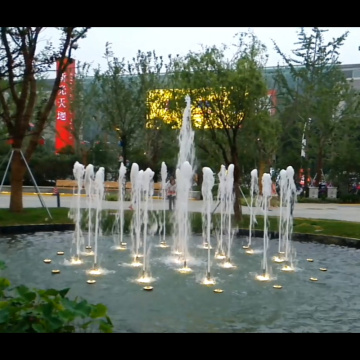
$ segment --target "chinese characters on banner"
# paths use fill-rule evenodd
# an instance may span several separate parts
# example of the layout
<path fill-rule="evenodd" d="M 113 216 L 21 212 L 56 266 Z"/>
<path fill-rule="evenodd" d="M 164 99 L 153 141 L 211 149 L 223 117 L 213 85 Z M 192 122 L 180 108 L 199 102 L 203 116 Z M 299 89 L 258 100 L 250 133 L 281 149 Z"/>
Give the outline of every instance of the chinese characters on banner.
<path fill-rule="evenodd" d="M 64 61 L 65 65 L 69 60 L 69 63 L 65 71 L 62 75 L 60 83 L 60 88 L 57 95 L 56 100 L 56 123 L 55 146 L 55 153 L 59 153 L 60 150 L 65 147 L 68 146 L 74 147 L 74 139 L 72 131 L 73 129 L 73 115 L 71 109 L 71 105 L 73 98 L 73 91 L 75 79 L 75 60 L 67 58 Z M 57 71 L 59 71 L 60 64 L 58 59 L 57 64 Z"/>

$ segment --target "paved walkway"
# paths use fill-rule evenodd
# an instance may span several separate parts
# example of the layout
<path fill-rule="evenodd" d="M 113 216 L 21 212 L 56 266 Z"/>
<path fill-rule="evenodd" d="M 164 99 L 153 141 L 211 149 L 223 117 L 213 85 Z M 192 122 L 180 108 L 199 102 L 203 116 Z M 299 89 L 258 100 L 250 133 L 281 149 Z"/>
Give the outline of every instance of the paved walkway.
<path fill-rule="evenodd" d="M 339 220 L 355 222 L 360 222 L 360 204 L 344 204 L 328 203 L 324 204 L 316 203 L 296 203 L 294 207 L 294 217 L 301 218 L 311 218 L 322 219 Z M 42 205 L 38 195 L 34 194 L 35 195 L 23 195 L 23 207 L 41 207 Z M 57 200 L 56 196 L 47 195 L 41 197 L 45 205 L 51 212 L 51 208 L 57 207 Z M 76 197 L 72 196 L 67 196 L 61 195 L 60 200 L 60 206 L 69 208 L 73 206 Z M 197 200 L 189 200 L 189 211 L 201 212 L 203 208 L 203 201 Z M 153 202 L 153 210 L 161 210 L 168 207 L 168 203 L 162 200 L 154 199 Z M 7 194 L 0 194 L 0 208 L 5 208 L 9 207 L 10 196 Z M 102 205 L 104 209 L 117 209 L 119 205 L 117 202 L 111 201 L 103 201 Z M 270 216 L 279 216 L 279 208 L 271 208 L 268 214 Z M 87 200 L 84 196 L 80 196 L 80 207 L 87 207 Z M 249 208 L 243 205 L 242 209 L 244 214 L 249 214 Z M 129 208 L 130 202 L 127 201 L 123 204 L 125 209 Z M 262 214 L 261 209 L 255 208 L 256 214 Z M 218 202 L 214 201 L 214 210 Z M 219 211 L 219 206 L 215 211 L 215 212 Z"/>

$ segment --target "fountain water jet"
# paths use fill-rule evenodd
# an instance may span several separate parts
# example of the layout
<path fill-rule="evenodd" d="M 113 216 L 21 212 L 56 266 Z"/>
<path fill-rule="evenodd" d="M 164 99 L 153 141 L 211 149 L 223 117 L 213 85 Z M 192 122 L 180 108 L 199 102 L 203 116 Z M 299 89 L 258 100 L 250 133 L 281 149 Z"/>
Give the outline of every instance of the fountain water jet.
<path fill-rule="evenodd" d="M 243 248 L 247 249 L 246 252 L 248 254 L 252 254 L 255 252 L 251 249 L 252 233 L 254 229 L 254 224 L 256 225 L 257 222 L 256 217 L 255 206 L 257 206 L 258 200 L 259 191 L 258 182 L 258 173 L 257 169 L 253 169 L 251 172 L 250 196 L 250 204 L 249 208 L 250 212 L 249 219 L 249 229 L 248 244 Z"/>
<path fill-rule="evenodd" d="M 202 215 L 203 223 L 203 227 L 205 231 L 206 241 L 208 245 L 207 270 L 206 274 L 206 278 L 203 280 L 203 284 L 210 285 L 215 284 L 215 281 L 211 278 L 210 273 L 211 261 L 210 257 L 211 241 L 210 242 L 211 236 L 211 229 L 212 221 L 211 217 L 212 213 L 213 201 L 212 189 L 214 185 L 214 176 L 212 170 L 208 167 L 203 167 L 202 172 L 203 170 L 203 181 L 201 189 L 204 203 Z"/>
<path fill-rule="evenodd" d="M 69 212 L 69 217 L 75 219 L 75 229 L 74 233 L 73 244 L 75 244 L 75 255 L 71 257 L 70 264 L 80 264 L 83 262 L 80 258 L 81 248 L 84 244 L 84 239 L 81 228 L 81 208 L 80 204 L 81 196 L 81 191 L 83 184 L 83 179 L 85 170 L 83 165 L 76 161 L 73 167 L 73 173 L 74 177 L 77 182 L 77 192 L 75 195 L 75 188 L 74 191 L 74 195 L 73 199 L 75 200 L 75 205 Z"/>
<path fill-rule="evenodd" d="M 286 170 L 282 169 L 279 174 L 278 180 L 279 190 L 279 231 L 278 242 L 279 240 L 278 247 L 278 255 L 273 257 L 273 260 L 278 263 L 284 262 L 284 258 L 283 254 L 285 254 L 284 247 L 284 242 L 285 244 L 284 237 L 284 210 L 286 210 L 285 199 L 286 190 L 287 186 L 287 177 Z"/>
<path fill-rule="evenodd" d="M 88 250 L 86 254 L 89 255 L 94 255 L 94 252 L 90 249 L 92 249 L 91 243 L 92 225 L 92 210 L 93 190 L 95 177 L 94 168 L 92 164 L 88 164 L 85 169 L 84 182 L 85 193 L 87 198 L 88 204 L 88 214 L 87 212 L 88 220 L 88 243 L 86 247 L 84 248 Z"/>
<path fill-rule="evenodd" d="M 269 173 L 264 173 L 262 177 L 262 206 L 264 217 L 263 243 L 263 249 L 262 270 L 262 274 L 257 276 L 256 275 L 257 280 L 266 281 L 270 280 L 269 266 L 267 257 L 268 255 L 269 242 L 268 227 L 268 209 L 271 197 L 272 191 L 272 184 L 271 177 Z"/>
<path fill-rule="evenodd" d="M 124 211 L 125 189 L 126 179 L 125 175 L 127 170 L 122 161 L 119 168 L 118 189 L 118 211 L 115 217 L 113 234 L 114 238 L 114 243 L 115 249 L 120 250 L 125 250 L 127 244 L 123 241 L 124 237 Z"/>
<path fill-rule="evenodd" d="M 101 217 L 102 203 L 104 196 L 104 185 L 105 171 L 104 167 L 100 167 L 97 171 L 95 175 L 94 185 L 95 215 L 94 243 L 94 257 L 93 268 L 88 272 L 93 275 L 103 274 L 98 265 L 98 239 L 102 232 L 100 225 Z"/>
<path fill-rule="evenodd" d="M 162 162 L 161 167 L 161 181 L 162 187 L 161 185 L 162 192 L 163 206 L 162 217 L 162 221 L 159 221 L 159 226 L 160 246 L 163 247 L 168 247 L 167 243 L 166 242 L 166 194 L 166 182 L 168 173 L 167 172 L 167 167 L 165 163 L 166 162 Z"/>
<path fill-rule="evenodd" d="M 293 212 L 294 204 L 296 200 L 296 187 L 294 179 L 294 170 L 292 166 L 288 166 L 286 169 L 286 187 L 284 192 L 285 194 L 284 201 L 285 199 L 285 206 L 284 229 L 284 260 L 286 263 L 282 268 L 283 271 L 291 272 L 295 270 L 294 262 L 295 254 L 295 250 L 292 246 L 291 238 L 293 229 Z"/>
<path fill-rule="evenodd" d="M 178 271 L 183 272 L 189 272 L 192 270 L 186 265 L 189 257 L 188 248 L 188 242 L 190 235 L 189 211 L 188 210 L 189 194 L 192 183 L 192 179 L 193 175 L 192 168 L 189 162 L 185 161 L 176 171 L 177 191 L 177 205 L 175 210 L 174 239 L 173 251 L 182 257 L 183 267 Z"/>
<path fill-rule="evenodd" d="M 149 208 L 148 204 L 152 195 L 152 191 L 153 185 L 152 180 L 154 176 L 154 172 L 148 167 L 142 174 L 139 180 L 140 189 L 143 197 L 142 222 L 139 227 L 143 229 L 143 266 L 141 275 L 137 282 L 144 283 L 149 283 L 153 280 L 150 275 L 149 270 L 149 261 L 150 247 L 147 253 L 147 244 L 148 226 L 149 220 L 148 216 L 149 212 Z M 140 170 L 139 174 L 142 172 Z"/>
<path fill-rule="evenodd" d="M 225 219 L 224 218 L 225 212 L 226 184 L 226 169 L 224 165 L 221 165 L 218 175 L 219 182 L 218 189 L 217 197 L 218 205 L 216 206 L 220 206 L 220 214 L 219 231 L 217 234 L 217 246 L 215 254 L 215 258 L 220 259 L 225 259 L 226 257 L 223 245 L 223 238 L 225 225 L 224 223 Z M 214 212 L 216 208 L 212 211 Z"/>
<path fill-rule="evenodd" d="M 131 169 L 130 177 L 131 181 L 132 204 L 134 211 L 131 223 L 132 250 L 134 259 L 132 265 L 136 267 L 141 266 L 142 264 L 139 259 L 140 259 L 141 234 L 142 218 L 141 220 L 142 212 L 141 206 L 142 188 L 142 184 L 143 170 L 139 170 L 139 167 L 137 163 L 133 163 Z"/>

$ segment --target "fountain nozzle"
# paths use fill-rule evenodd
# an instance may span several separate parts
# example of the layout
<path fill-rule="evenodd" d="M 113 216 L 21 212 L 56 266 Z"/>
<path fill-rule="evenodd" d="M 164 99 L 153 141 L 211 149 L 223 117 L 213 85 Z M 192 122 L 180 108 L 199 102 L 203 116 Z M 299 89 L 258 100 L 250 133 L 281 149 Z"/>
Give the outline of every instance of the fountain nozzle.
<path fill-rule="evenodd" d="M 206 278 L 208 279 L 206 280 L 210 280 L 210 272 L 207 272 Z"/>

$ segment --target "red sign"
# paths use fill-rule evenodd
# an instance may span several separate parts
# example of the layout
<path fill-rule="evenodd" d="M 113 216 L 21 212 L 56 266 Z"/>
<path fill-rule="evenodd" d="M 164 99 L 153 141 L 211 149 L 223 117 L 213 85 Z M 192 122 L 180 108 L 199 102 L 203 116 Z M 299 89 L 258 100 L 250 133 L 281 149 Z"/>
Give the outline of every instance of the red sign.
<path fill-rule="evenodd" d="M 75 81 L 75 60 L 66 58 L 64 61 L 65 65 L 69 60 L 69 63 L 65 71 L 62 75 L 60 83 L 60 88 L 57 95 L 56 100 L 56 124 L 55 147 L 55 153 L 57 153 L 63 148 L 67 146 L 74 147 L 73 124 L 73 114 L 71 110 L 71 104 L 73 96 L 73 89 Z M 57 71 L 59 71 L 60 64 L 57 60 Z"/>

